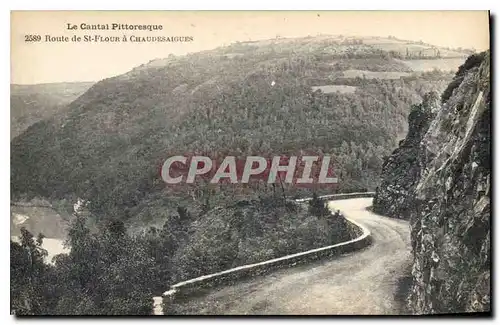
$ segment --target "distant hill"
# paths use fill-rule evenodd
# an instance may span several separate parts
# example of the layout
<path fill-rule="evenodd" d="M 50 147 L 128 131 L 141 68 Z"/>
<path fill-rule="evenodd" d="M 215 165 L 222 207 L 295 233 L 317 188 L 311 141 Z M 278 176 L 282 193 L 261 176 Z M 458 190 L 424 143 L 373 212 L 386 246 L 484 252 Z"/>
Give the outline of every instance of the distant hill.
<path fill-rule="evenodd" d="M 90 200 L 93 214 L 102 217 L 117 217 L 134 222 L 153 222 L 179 205 L 195 207 L 201 213 L 236 197 L 249 197 L 276 190 L 265 185 L 258 189 L 243 189 L 236 187 L 213 187 L 202 184 L 188 187 L 181 194 L 172 192 L 159 177 L 158 171 L 166 156 L 182 153 L 208 153 L 219 157 L 228 153 L 240 156 L 255 154 L 288 154 L 308 150 L 333 155 L 340 182 L 337 191 L 352 191 L 376 188 L 384 156 L 388 155 L 406 133 L 408 112 L 412 104 L 420 103 L 424 94 L 432 90 L 441 92 L 453 77 L 449 70 L 414 71 L 398 53 L 378 45 L 388 43 L 392 39 L 374 38 L 354 39 L 320 36 L 295 39 L 279 39 L 255 42 L 245 42 L 179 57 L 174 56 L 149 62 L 122 75 L 100 81 L 71 103 L 63 113 L 37 122 L 11 142 L 11 187 L 13 196 L 57 198 L 78 197 Z M 300 195 L 297 191 L 285 187 L 286 195 Z M 428 57 L 434 62 L 447 59 Z"/>
<path fill-rule="evenodd" d="M 21 133 L 31 125 L 60 112 L 64 110 L 67 105 L 90 88 L 93 82 L 75 82 L 71 83 L 56 83 L 29 85 L 23 85 L 11 84 L 11 139 L 15 137 Z"/>

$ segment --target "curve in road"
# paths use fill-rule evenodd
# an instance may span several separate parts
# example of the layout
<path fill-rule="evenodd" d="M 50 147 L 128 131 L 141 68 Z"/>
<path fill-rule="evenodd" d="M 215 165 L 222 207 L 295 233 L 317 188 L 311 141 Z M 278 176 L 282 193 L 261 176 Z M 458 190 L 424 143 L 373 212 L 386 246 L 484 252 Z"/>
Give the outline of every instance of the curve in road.
<path fill-rule="evenodd" d="M 373 244 L 362 250 L 343 255 L 333 259 L 282 270 L 212 290 L 207 294 L 174 303 L 176 313 L 192 315 L 208 314 L 217 315 L 318 315 L 322 314 L 335 315 L 371 315 L 400 314 L 401 302 L 396 301 L 395 297 L 398 286 L 398 282 L 411 262 L 409 225 L 407 221 L 389 218 L 377 215 L 366 209 L 371 206 L 372 198 L 353 199 L 330 201 L 329 208 L 341 210 L 348 217 L 365 226 L 372 232 Z"/>

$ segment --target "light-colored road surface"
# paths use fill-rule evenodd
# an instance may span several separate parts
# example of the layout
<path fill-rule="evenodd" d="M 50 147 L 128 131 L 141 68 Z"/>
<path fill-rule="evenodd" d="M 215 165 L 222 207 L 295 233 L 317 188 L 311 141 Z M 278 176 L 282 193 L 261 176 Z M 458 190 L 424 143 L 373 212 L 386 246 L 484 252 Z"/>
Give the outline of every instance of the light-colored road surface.
<path fill-rule="evenodd" d="M 192 298 L 184 302 L 179 302 L 176 309 L 184 314 L 231 314 L 312 315 L 323 314 L 338 315 L 367 314 L 371 315 L 396 314 L 400 313 L 400 303 L 395 300 L 398 280 L 403 276 L 407 265 L 411 264 L 409 224 L 405 221 L 378 216 L 365 209 L 371 205 L 372 198 L 360 198 L 328 202 L 330 207 L 341 210 L 346 216 L 366 226 L 372 233 L 373 243 L 365 249 L 328 260 L 282 270 L 220 288 L 216 288 L 206 295 Z"/>

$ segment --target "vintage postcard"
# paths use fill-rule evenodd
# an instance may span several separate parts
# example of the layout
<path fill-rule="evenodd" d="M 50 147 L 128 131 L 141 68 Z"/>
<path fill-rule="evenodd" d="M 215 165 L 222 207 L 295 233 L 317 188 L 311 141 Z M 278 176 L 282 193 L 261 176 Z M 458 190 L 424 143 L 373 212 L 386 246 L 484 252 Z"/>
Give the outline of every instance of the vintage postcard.
<path fill-rule="evenodd" d="M 486 11 L 11 11 L 10 158 L 11 197 L 10 230 L 10 311 L 15 316 L 68 315 L 352 315 L 491 315 L 491 176 L 490 13 Z"/>

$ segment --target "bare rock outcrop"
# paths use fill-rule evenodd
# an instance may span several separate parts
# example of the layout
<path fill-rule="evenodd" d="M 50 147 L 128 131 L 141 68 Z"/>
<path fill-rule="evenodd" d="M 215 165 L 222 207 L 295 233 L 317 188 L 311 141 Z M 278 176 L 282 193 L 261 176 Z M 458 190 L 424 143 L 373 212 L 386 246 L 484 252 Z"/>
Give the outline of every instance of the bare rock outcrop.
<path fill-rule="evenodd" d="M 491 246 L 490 223 L 491 209 L 490 202 L 491 172 L 490 141 L 491 137 L 490 76 L 490 52 L 470 56 L 459 69 L 454 79 L 441 98 L 441 104 L 434 106 L 436 102 L 434 97 L 413 110 L 409 119 L 410 126 L 408 135 L 384 165 L 383 181 L 374 200 L 374 211 L 389 216 L 410 219 L 412 250 L 414 258 L 412 272 L 413 281 L 408 300 L 410 310 L 416 314 L 471 312 L 490 312 L 490 294 Z"/>

